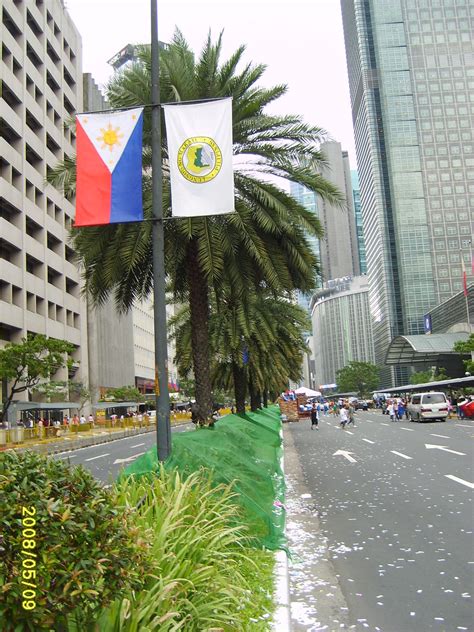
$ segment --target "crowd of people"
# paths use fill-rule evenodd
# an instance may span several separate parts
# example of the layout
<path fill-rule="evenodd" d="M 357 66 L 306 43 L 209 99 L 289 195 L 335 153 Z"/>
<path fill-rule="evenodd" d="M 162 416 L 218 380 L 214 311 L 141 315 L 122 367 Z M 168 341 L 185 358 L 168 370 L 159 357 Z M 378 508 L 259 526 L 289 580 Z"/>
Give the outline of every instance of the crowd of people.
<path fill-rule="evenodd" d="M 355 416 L 356 408 L 354 400 L 340 398 L 338 401 L 313 401 L 310 412 L 311 425 L 311 429 L 315 428 L 317 431 L 319 426 L 320 415 L 331 415 L 339 417 L 340 425 L 343 430 L 348 425 L 352 424 L 355 428 Z"/>

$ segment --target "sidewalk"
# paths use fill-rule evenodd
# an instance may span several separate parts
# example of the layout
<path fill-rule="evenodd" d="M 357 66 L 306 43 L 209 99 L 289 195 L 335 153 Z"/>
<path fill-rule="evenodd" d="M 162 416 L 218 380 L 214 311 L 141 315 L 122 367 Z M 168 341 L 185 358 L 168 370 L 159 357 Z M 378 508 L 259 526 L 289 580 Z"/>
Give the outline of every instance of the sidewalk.
<path fill-rule="evenodd" d="M 288 424 L 284 424 L 285 471 L 286 487 L 286 506 L 287 510 L 286 533 L 291 557 L 289 561 L 291 628 L 292 632 L 314 632 L 322 630 L 330 631 L 349 628 L 347 615 L 348 609 L 332 564 L 330 558 L 326 538 L 321 534 L 317 511 L 313 498 L 306 485 L 299 460 Z"/>
<path fill-rule="evenodd" d="M 91 430 L 83 432 L 68 432 L 58 437 L 28 440 L 20 443 L 11 443 L 0 446 L 0 451 L 13 450 L 21 452 L 29 450 L 46 454 L 53 454 L 66 451 L 72 451 L 81 448 L 109 442 L 127 437 L 156 431 L 155 425 L 120 428 L 104 428 L 96 427 Z M 186 421 L 172 423 L 172 427 L 190 423 Z"/>

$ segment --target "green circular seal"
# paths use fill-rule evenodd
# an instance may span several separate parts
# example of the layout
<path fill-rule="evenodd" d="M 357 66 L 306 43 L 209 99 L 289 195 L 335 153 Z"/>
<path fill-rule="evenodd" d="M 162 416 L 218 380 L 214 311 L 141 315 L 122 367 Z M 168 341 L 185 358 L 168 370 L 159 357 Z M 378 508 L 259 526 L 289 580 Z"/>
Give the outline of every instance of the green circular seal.
<path fill-rule="evenodd" d="M 213 139 L 206 137 L 197 136 L 186 139 L 178 150 L 177 161 L 178 168 L 183 177 L 188 181 L 199 184 L 208 182 L 215 178 L 221 169 L 222 163 L 222 154 L 220 149 Z"/>

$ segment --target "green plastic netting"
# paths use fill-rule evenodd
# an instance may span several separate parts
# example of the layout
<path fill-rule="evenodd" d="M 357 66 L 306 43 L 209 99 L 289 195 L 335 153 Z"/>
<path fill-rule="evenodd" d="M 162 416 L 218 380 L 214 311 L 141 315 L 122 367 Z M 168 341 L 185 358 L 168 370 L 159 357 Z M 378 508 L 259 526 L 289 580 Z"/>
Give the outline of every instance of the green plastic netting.
<path fill-rule="evenodd" d="M 284 499 L 285 485 L 281 466 L 282 450 L 280 430 L 281 424 L 278 407 L 273 406 L 256 412 L 243 415 L 228 415 L 217 422 L 214 429 L 199 429 L 172 435 L 172 452 L 165 464 L 166 469 L 176 468 L 185 476 L 204 467 L 212 471 L 213 481 L 217 484 L 234 482 L 234 489 L 238 494 L 236 501 L 240 503 L 254 543 L 272 550 L 286 547 L 285 531 Z M 121 475 L 143 476 L 157 471 L 158 463 L 156 448 L 153 448 L 125 469 Z"/>

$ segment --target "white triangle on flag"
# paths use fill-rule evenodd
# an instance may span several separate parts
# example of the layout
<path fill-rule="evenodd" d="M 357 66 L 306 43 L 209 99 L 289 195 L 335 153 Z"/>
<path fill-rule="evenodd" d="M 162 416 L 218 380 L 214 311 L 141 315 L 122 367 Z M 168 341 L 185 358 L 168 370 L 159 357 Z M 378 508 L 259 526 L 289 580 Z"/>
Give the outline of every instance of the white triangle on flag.
<path fill-rule="evenodd" d="M 141 115 L 143 108 L 136 108 L 122 111 L 112 111 L 103 113 L 85 114 L 78 115 L 77 118 L 88 137 L 110 172 L 112 172 L 118 163 Z"/>

